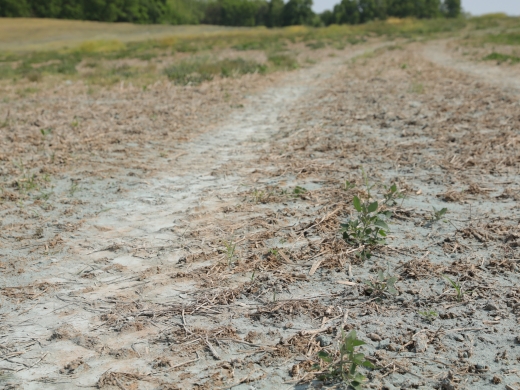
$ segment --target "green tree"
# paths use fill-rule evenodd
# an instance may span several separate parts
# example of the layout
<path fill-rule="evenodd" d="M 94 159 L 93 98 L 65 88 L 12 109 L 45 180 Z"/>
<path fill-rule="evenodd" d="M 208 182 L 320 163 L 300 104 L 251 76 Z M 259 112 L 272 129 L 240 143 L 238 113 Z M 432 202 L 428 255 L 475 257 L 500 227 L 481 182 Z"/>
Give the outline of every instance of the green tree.
<path fill-rule="evenodd" d="M 319 16 L 322 22 L 325 26 L 328 26 L 332 24 L 336 23 L 334 12 L 329 10 L 327 10 L 322 13 Z"/>
<path fill-rule="evenodd" d="M 165 22 L 172 24 L 198 24 L 204 19 L 206 4 L 196 0 L 168 0 L 167 7 L 165 14 Z"/>
<path fill-rule="evenodd" d="M 123 4 L 122 0 L 84 0 L 83 5 L 83 10 L 84 18 L 88 20 L 101 21 L 112 22 L 117 21 L 120 15 Z"/>
<path fill-rule="evenodd" d="M 31 15 L 30 7 L 25 0 L 0 0 L 0 17 L 27 17 Z"/>
<path fill-rule="evenodd" d="M 360 22 L 363 23 L 376 19 L 382 20 L 386 19 L 386 0 L 358 0 L 358 7 L 360 14 Z"/>
<path fill-rule="evenodd" d="M 29 5 L 33 16 L 37 17 L 48 18 L 57 18 L 60 16 L 62 8 L 62 0 L 48 0 L 44 2 L 37 0 L 29 0 Z"/>
<path fill-rule="evenodd" d="M 418 7 L 416 10 L 416 17 L 421 18 L 435 18 L 441 15 L 441 0 L 417 0 Z"/>
<path fill-rule="evenodd" d="M 221 22 L 223 25 L 234 26 L 254 26 L 257 7 L 253 1 L 245 0 L 220 0 Z"/>
<path fill-rule="evenodd" d="M 312 24 L 314 20 L 314 13 L 312 10 L 313 0 L 289 0 L 284 6 L 282 13 L 282 20 L 284 26 L 296 25 L 305 25 Z"/>
<path fill-rule="evenodd" d="M 444 11 L 446 16 L 450 18 L 455 18 L 460 16 L 462 9 L 461 4 L 461 0 L 445 0 L 444 5 Z"/>
<path fill-rule="evenodd" d="M 388 6 L 387 10 L 388 16 L 392 16 L 402 18 L 410 17 L 415 16 L 416 4 L 416 0 L 389 0 Z"/>
<path fill-rule="evenodd" d="M 75 19 L 80 20 L 85 19 L 83 9 L 83 5 L 76 0 L 63 0 L 59 18 L 66 19 Z"/>
<path fill-rule="evenodd" d="M 268 10 L 267 27 L 281 27 L 283 24 L 283 18 L 284 0 L 271 0 L 268 6 Z"/>
<path fill-rule="evenodd" d="M 267 1 L 265 0 L 255 0 L 256 6 L 255 20 L 255 24 L 258 26 L 267 26 L 268 22 L 269 14 L 269 5 Z"/>
<path fill-rule="evenodd" d="M 207 24 L 218 25 L 222 24 L 221 17 L 221 4 L 218 2 L 212 2 L 206 5 L 203 21 L 203 23 Z"/>
<path fill-rule="evenodd" d="M 360 11 L 359 6 L 357 0 L 343 0 L 334 7 L 335 22 L 338 24 L 356 24 L 360 23 Z"/>

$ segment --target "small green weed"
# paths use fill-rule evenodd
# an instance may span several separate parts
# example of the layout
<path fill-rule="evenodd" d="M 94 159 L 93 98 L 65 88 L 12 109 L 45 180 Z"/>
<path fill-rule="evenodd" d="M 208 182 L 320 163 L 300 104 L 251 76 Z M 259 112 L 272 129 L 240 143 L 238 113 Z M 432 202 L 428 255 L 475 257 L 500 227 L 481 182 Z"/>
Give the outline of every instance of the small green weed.
<path fill-rule="evenodd" d="M 300 66 L 299 65 L 297 61 L 293 56 L 285 54 L 273 53 L 268 56 L 268 61 L 272 63 L 276 68 L 280 69 L 289 70 L 296 69 Z"/>
<path fill-rule="evenodd" d="M 207 58 L 200 58 L 193 60 L 185 61 L 174 65 L 165 69 L 165 73 L 169 79 L 178 85 L 189 85 L 187 84 L 197 85 L 207 81 L 211 81 L 215 76 L 228 77 L 233 77 L 246 74 L 255 73 L 264 73 L 267 69 L 266 65 L 260 64 L 256 62 L 242 59 L 243 58 L 229 59 L 225 59 L 217 61 L 211 61 Z"/>
<path fill-rule="evenodd" d="M 447 208 L 443 208 L 439 210 L 432 206 L 432 210 L 433 208 L 430 218 L 430 222 L 433 223 L 440 221 L 443 217 L 447 214 L 448 210 Z"/>
<path fill-rule="evenodd" d="M 356 390 L 361 390 L 366 379 L 366 377 L 358 371 L 358 367 L 374 368 L 374 365 L 366 359 L 364 353 L 356 353 L 356 348 L 367 343 L 357 338 L 356 331 L 352 330 L 347 336 L 343 330 L 339 347 L 339 358 L 335 358 L 335 356 L 325 351 L 321 351 L 317 354 L 319 358 L 324 364 L 328 364 L 324 372 L 318 377 L 323 380 L 335 381 L 339 380 Z"/>
<path fill-rule="evenodd" d="M 379 205 L 377 201 L 371 202 L 367 200 L 362 201 L 358 196 L 354 196 L 353 205 L 358 214 L 357 218 L 351 219 L 345 224 L 341 225 L 342 229 L 343 239 L 348 243 L 352 245 L 365 246 L 361 253 L 362 258 L 370 258 L 371 254 L 367 247 L 379 245 L 383 245 L 386 243 L 385 238 L 389 231 L 389 227 L 382 217 L 390 217 L 390 212 L 379 213 Z"/>
<path fill-rule="evenodd" d="M 21 178 L 16 181 L 16 186 L 20 192 L 25 194 L 29 193 L 33 190 L 38 189 L 38 184 L 36 180 L 36 175 L 34 174 L 24 174 Z"/>
<path fill-rule="evenodd" d="M 225 253 L 228 260 L 228 266 L 230 267 L 232 266 L 234 262 L 233 260 L 235 255 L 236 245 L 236 244 L 230 241 L 224 241 L 223 243 L 224 245 L 226 250 Z"/>
<path fill-rule="evenodd" d="M 383 194 L 384 198 L 384 204 L 391 207 L 396 205 L 398 199 L 402 199 L 404 201 L 405 196 L 402 192 L 398 190 L 398 188 L 396 184 L 389 186 L 384 185 L 385 193 Z"/>
<path fill-rule="evenodd" d="M 430 323 L 431 323 L 438 317 L 438 313 L 435 311 L 431 309 L 429 309 L 427 310 L 418 312 L 419 316 L 420 316 L 426 321 Z"/>
<path fill-rule="evenodd" d="M 271 44 L 272 43 L 267 40 L 262 40 L 258 41 L 247 41 L 239 43 L 231 47 L 234 49 L 239 51 L 258 50 L 264 50 L 268 48 Z"/>
<path fill-rule="evenodd" d="M 424 85 L 421 83 L 414 82 L 411 86 L 409 90 L 409 92 L 417 94 L 423 94 L 424 92 Z"/>
<path fill-rule="evenodd" d="M 350 219 L 347 223 L 341 225 L 341 231 L 346 242 L 352 245 L 363 246 L 362 252 L 359 255 L 362 259 L 371 258 L 370 247 L 387 244 L 385 239 L 390 229 L 385 221 L 393 214 L 389 211 L 382 211 L 379 202 L 372 200 L 371 191 L 375 185 L 369 183 L 366 173 L 362 170 L 363 177 L 366 193 L 365 199 L 361 200 L 358 196 L 354 196 L 353 201 L 354 208 L 358 213 L 357 218 Z M 384 197 L 383 206 L 392 206 L 401 194 L 395 184 L 389 187 L 384 186 L 385 190 Z M 355 185 L 346 180 L 344 187 L 345 190 L 353 189 Z"/>
<path fill-rule="evenodd" d="M 43 137 L 47 137 L 46 136 L 51 134 L 52 132 L 52 128 L 48 128 L 46 129 L 40 129 L 40 131 Z"/>
<path fill-rule="evenodd" d="M 351 181 L 346 180 L 343 187 L 344 190 L 347 191 L 355 188 L 356 186 L 355 184 L 350 182 Z"/>
<path fill-rule="evenodd" d="M 304 194 L 308 192 L 305 188 L 300 186 L 296 186 L 293 191 L 293 195 L 296 197 L 298 197 L 302 198 L 304 195 Z"/>
<path fill-rule="evenodd" d="M 255 203 L 267 203 L 272 196 L 273 194 L 270 192 L 263 191 L 255 189 L 254 188 L 252 195 L 252 201 Z"/>
<path fill-rule="evenodd" d="M 313 50 L 321 49 L 326 47 L 327 46 L 325 42 L 321 41 L 314 41 L 312 42 L 308 42 L 306 45 L 306 47 L 308 47 Z"/>
<path fill-rule="evenodd" d="M 33 82 L 37 82 L 41 81 L 43 77 L 41 72 L 37 70 L 32 70 L 26 74 L 26 78 L 30 81 Z"/>
<path fill-rule="evenodd" d="M 520 45 L 520 33 L 518 32 L 512 32 L 510 33 L 490 34 L 485 37 L 485 42 L 500 44 L 507 45 Z"/>
<path fill-rule="evenodd" d="M 520 57 L 504 54 L 494 52 L 483 58 L 483 60 L 487 61 L 490 60 L 497 61 L 498 64 L 509 62 L 512 64 L 520 63 Z"/>
<path fill-rule="evenodd" d="M 75 181 L 71 181 L 71 185 L 69 189 L 69 193 L 72 198 L 74 195 L 79 189 L 78 183 Z"/>
<path fill-rule="evenodd" d="M 53 193 L 52 191 L 48 192 L 40 192 L 40 194 L 36 196 L 36 199 L 43 200 L 47 201 Z"/>
<path fill-rule="evenodd" d="M 397 277 L 388 275 L 386 275 L 380 270 L 376 279 L 368 281 L 363 282 L 368 286 L 367 291 L 369 295 L 381 299 L 390 295 L 394 296 L 398 294 L 395 284 L 397 281 Z"/>
<path fill-rule="evenodd" d="M 459 281 L 454 281 L 450 278 L 447 276 L 443 276 L 443 278 L 447 281 L 448 281 L 452 288 L 456 291 L 456 295 L 455 296 L 457 301 L 461 302 L 464 298 L 465 293 L 462 286 Z"/>

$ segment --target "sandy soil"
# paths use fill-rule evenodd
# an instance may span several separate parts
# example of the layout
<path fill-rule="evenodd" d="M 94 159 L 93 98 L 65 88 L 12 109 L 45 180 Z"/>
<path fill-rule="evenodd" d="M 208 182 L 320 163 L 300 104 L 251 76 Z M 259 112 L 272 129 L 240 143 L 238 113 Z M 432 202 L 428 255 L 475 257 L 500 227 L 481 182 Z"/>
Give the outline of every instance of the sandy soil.
<path fill-rule="evenodd" d="M 368 372 L 367 389 L 451 389 L 520 388 L 520 289 L 519 285 L 520 237 L 520 104 L 518 91 L 506 73 L 495 72 L 494 64 L 467 64 L 455 59 L 442 41 L 398 47 L 377 46 L 352 48 L 309 67 L 264 78 L 257 75 L 183 88 L 159 84 L 144 92 L 124 86 L 90 98 L 81 85 L 66 85 L 2 105 L 2 173 L 6 187 L 2 193 L 0 367 L 0 386 L 11 389 L 119 388 L 124 389 L 249 389 L 318 388 L 331 385 L 316 378 L 319 350 L 335 351 L 342 330 L 355 330 L 368 344 L 361 349 L 378 369 Z M 396 183 L 403 198 L 387 206 L 393 213 L 388 245 L 374 248 L 372 259 L 361 261 L 358 248 L 341 239 L 340 224 L 356 216 L 352 203 L 353 195 L 364 196 L 360 167 L 374 184 L 373 198 L 382 198 L 385 185 Z M 379 270 L 397 277 L 398 295 L 373 293 L 364 281 L 374 280 Z M 23 167 L 7 165 L 13 147 L 30 156 Z M 39 200 L 22 193 L 33 179 L 42 187 Z M 462 294 L 457 298 L 445 277 L 461 282 Z M 447 216 L 433 222 L 432 209 L 448 208 Z M 429 320 L 419 313 L 431 310 L 437 314 Z M 345 179 L 357 185 L 345 188 Z"/>

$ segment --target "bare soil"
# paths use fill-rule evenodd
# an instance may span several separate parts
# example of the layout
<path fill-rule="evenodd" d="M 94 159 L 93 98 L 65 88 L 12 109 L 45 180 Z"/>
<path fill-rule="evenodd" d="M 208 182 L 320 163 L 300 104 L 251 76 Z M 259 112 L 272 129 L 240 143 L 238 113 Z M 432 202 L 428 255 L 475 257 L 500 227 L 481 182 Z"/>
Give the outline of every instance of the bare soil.
<path fill-rule="evenodd" d="M 397 46 L 375 45 L 357 46 L 293 72 L 214 81 L 198 87 L 177 87 L 160 82 L 145 90 L 124 84 L 90 95 L 83 84 L 63 82 L 21 98 L 14 89 L 0 108 L 2 179 L 0 257 L 0 385 L 8 389 L 118 388 L 123 389 L 255 389 L 314 388 L 338 385 L 318 380 L 319 350 L 335 353 L 342 330 L 355 330 L 368 344 L 360 348 L 377 367 L 367 373 L 367 389 L 520 389 L 520 279 L 520 99 L 507 73 L 494 72 L 495 64 L 465 62 L 439 41 Z M 385 185 L 396 183 L 405 197 L 389 207 L 393 214 L 388 244 L 373 249 L 373 258 L 361 260 L 358 247 L 348 245 L 341 237 L 340 224 L 357 216 L 352 204 L 353 195 L 363 195 L 361 167 L 376 186 L 374 196 L 380 197 Z M 376 279 L 378 270 L 398 277 L 398 295 L 374 296 L 364 281 Z M 461 283 L 463 292 L 458 298 L 444 276 Z M 445 218 L 432 220 L 433 209 L 448 208 Z M 431 310 L 437 315 L 428 322 L 420 313 Z M 346 179 L 357 187 L 345 187 Z"/>

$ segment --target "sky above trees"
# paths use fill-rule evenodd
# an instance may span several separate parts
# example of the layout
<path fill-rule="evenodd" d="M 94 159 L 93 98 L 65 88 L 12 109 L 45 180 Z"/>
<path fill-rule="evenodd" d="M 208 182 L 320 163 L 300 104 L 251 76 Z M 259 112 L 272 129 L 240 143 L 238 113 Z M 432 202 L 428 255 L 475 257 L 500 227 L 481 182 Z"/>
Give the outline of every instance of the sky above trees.
<path fill-rule="evenodd" d="M 520 15 L 520 0 L 462 0 L 464 11 L 469 12 L 474 15 L 478 15 L 487 13 L 504 12 L 513 15 Z M 315 12 L 321 12 L 327 9 L 332 9 L 334 5 L 340 1 L 338 0 L 314 0 L 314 4 L 313 8 Z"/>

